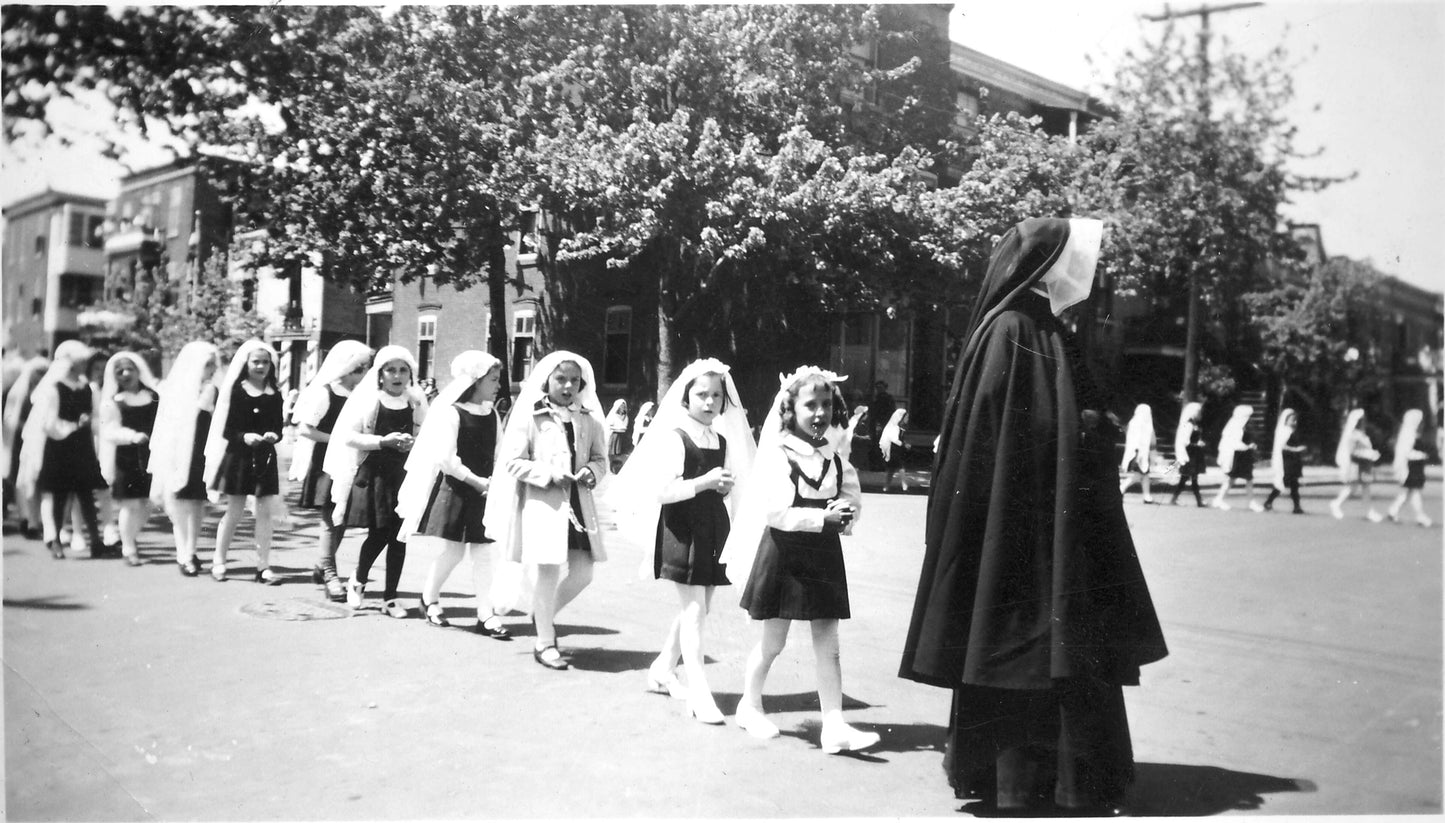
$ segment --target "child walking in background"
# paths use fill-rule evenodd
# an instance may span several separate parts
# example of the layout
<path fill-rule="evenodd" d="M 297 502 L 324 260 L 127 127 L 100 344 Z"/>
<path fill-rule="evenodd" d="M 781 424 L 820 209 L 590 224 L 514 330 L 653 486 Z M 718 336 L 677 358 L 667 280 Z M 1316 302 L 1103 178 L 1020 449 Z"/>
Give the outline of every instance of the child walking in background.
<path fill-rule="evenodd" d="M 501 625 L 484 595 L 482 546 L 492 542 L 485 533 L 484 523 L 488 493 L 500 443 L 501 421 L 493 405 L 501 382 L 501 361 L 483 351 L 471 350 L 459 354 L 451 363 L 452 381 L 438 393 L 406 462 L 406 477 L 399 492 L 397 510 L 403 521 L 398 538 L 408 543 L 419 537 L 438 541 L 442 548 L 429 569 L 420 598 L 423 619 L 431 626 L 449 627 L 440 599 L 441 587 L 464 556 L 471 555 L 477 621 L 472 631 L 497 640 L 511 640 L 510 632 Z"/>
<path fill-rule="evenodd" d="M 284 424 L 283 399 L 276 382 L 276 357 L 271 347 L 256 338 L 244 342 L 235 354 L 220 385 L 216 410 L 211 420 L 205 450 L 205 474 L 209 488 L 226 496 L 226 511 L 217 527 L 215 552 L 210 574 L 218 583 L 226 581 L 228 552 L 248 496 L 253 498 L 253 531 L 258 559 L 254 581 L 268 585 L 280 585 L 283 579 L 268 566 L 274 523 L 286 513 L 279 492 L 279 474 L 275 444 L 280 441 Z"/>
<path fill-rule="evenodd" d="M 409 612 L 397 599 L 397 591 L 406 556 L 406 543 L 399 538 L 402 521 L 397 511 L 398 495 L 405 477 L 407 456 L 413 446 L 415 433 L 425 418 L 428 406 L 422 389 L 415 383 L 416 363 L 411 353 L 401 346 L 389 345 L 377 352 L 373 364 L 347 400 L 337 420 L 322 468 L 332 480 L 332 499 L 337 502 L 333 523 L 370 530 L 361 547 L 357 565 L 347 588 L 347 603 L 355 610 L 364 605 L 364 592 L 374 561 L 386 550 L 386 573 L 383 594 L 383 612 L 393 618 L 405 618 Z"/>
<path fill-rule="evenodd" d="M 18 518 L 19 531 L 25 539 L 38 539 L 41 535 L 41 518 L 38 495 L 31 488 L 22 492 L 18 481 L 24 442 L 24 428 L 32 409 L 32 394 L 49 367 L 51 361 L 38 355 L 26 361 L 6 396 L 4 410 L 4 430 L 9 451 L 6 467 L 8 481 L 15 494 L 14 509 Z"/>
<path fill-rule="evenodd" d="M 749 487 L 722 557 L 734 571 L 749 569 L 740 605 L 762 626 L 762 638 L 747 657 L 743 695 L 736 711 L 736 723 L 755 738 L 775 738 L 780 730 L 763 712 L 762 698 L 767 672 L 785 645 L 791 620 L 808 620 L 811 626 L 822 715 L 821 748 L 828 753 L 860 750 L 879 743 L 879 735 L 850 727 L 843 719 L 841 669 L 838 634 L 839 621 L 851 616 L 840 534 L 850 533 L 862 500 L 857 473 L 837 452 L 846 418 L 837 375 L 814 367 L 803 367 L 783 379 L 763 424 L 756 461 L 748 479 Z"/>
<path fill-rule="evenodd" d="M 1424 414 L 1418 409 L 1410 409 L 1405 413 L 1395 442 L 1393 465 L 1395 477 L 1401 482 L 1402 491 L 1389 508 L 1388 515 L 1392 521 L 1399 522 L 1399 514 L 1407 500 L 1411 503 L 1418 526 L 1431 527 L 1432 522 L 1423 509 L 1422 491 L 1425 481 L 1425 465 L 1430 455 L 1420 447 L 1426 441 L 1418 436 Z"/>
<path fill-rule="evenodd" d="M 207 494 L 204 476 L 206 442 L 218 397 L 215 376 L 220 364 L 218 347 L 206 341 L 192 341 L 181 348 L 160 390 L 155 429 L 166 434 L 152 441 L 148 467 L 152 476 L 151 497 L 153 502 L 162 505 L 171 520 L 177 560 L 181 574 L 188 577 L 198 577 L 201 568 L 197 555 L 198 541 L 204 516 Z"/>
<path fill-rule="evenodd" d="M 1366 424 L 1365 413 L 1362 409 L 1354 409 L 1348 415 L 1336 451 L 1336 463 L 1343 488 L 1330 505 L 1332 515 L 1337 519 L 1344 519 L 1342 505 L 1358 487 L 1367 507 L 1366 517 L 1372 522 L 1380 522 L 1384 518 L 1374 507 L 1371 489 L 1374 467 L 1380 456 L 1365 429 Z"/>
<path fill-rule="evenodd" d="M 533 656 L 537 663 L 552 670 L 566 670 L 571 666 L 558 648 L 555 616 L 591 583 L 594 564 L 606 560 L 592 491 L 607 472 L 605 426 L 595 388 L 593 370 L 587 359 L 571 352 L 557 350 L 537 363 L 519 391 L 517 403 L 506 423 L 498 465 L 490 487 L 485 526 L 487 534 L 500 541 L 507 561 L 522 563 L 535 583 L 530 599 L 520 593 L 511 605 L 532 611 L 537 631 Z"/>
<path fill-rule="evenodd" d="M 1294 515 L 1304 513 L 1300 503 L 1299 487 L 1303 469 L 1303 455 L 1306 447 L 1300 442 L 1297 425 L 1297 413 L 1292 409 L 1283 409 L 1277 421 L 1272 450 L 1273 487 L 1264 503 L 1263 509 L 1270 512 L 1275 499 L 1286 490 L 1290 492 Z"/>
<path fill-rule="evenodd" d="M 96 492 L 105 487 L 92 433 L 92 392 L 85 372 L 94 353 L 90 347 L 73 339 L 57 346 L 53 362 L 32 393 L 32 408 L 22 433 L 23 445 L 17 488 L 21 495 L 39 495 L 43 537 L 50 554 L 57 560 L 65 557 L 60 530 L 73 497 L 76 535 L 84 528 L 92 558 L 106 553 L 101 538 Z"/>
<path fill-rule="evenodd" d="M 300 393 L 291 412 L 298 433 L 288 477 L 301 485 L 299 504 L 302 508 L 322 508 L 322 516 L 318 524 L 318 560 L 313 570 L 313 582 L 324 588 L 330 601 L 340 602 L 346 598 L 336 567 L 336 554 L 345 531 L 334 511 L 338 502 L 331 497 L 332 483 L 323 466 L 332 432 L 347 399 L 369 369 L 372 353 L 369 347 L 358 341 L 341 341 L 333 347 L 310 383 Z"/>
<path fill-rule="evenodd" d="M 620 468 L 623 458 L 627 452 L 628 405 L 625 399 L 617 399 L 614 403 L 605 420 L 607 431 L 607 451 L 610 469 L 615 472 Z"/>
<path fill-rule="evenodd" d="M 1235 409 L 1229 421 L 1222 432 L 1218 448 L 1218 461 L 1225 474 L 1213 503 L 1213 507 L 1227 511 L 1230 507 L 1224 499 L 1237 479 L 1245 482 L 1249 509 L 1262 513 L 1263 507 L 1253 499 L 1254 488 L 1253 469 L 1256 457 L 1256 446 L 1247 425 L 1252 414 L 1252 406 L 1239 405 Z"/>
<path fill-rule="evenodd" d="M 653 419 L 655 411 L 655 404 L 651 401 L 644 401 L 639 407 L 638 412 L 634 418 L 633 423 L 632 443 L 635 448 L 641 441 Z"/>
<path fill-rule="evenodd" d="M 902 491 L 908 492 L 908 485 L 906 471 L 903 467 L 904 452 L 908 449 L 903 440 L 903 431 L 907 418 L 907 412 L 903 409 L 896 409 L 890 416 L 889 420 L 880 433 L 879 446 L 886 472 L 884 487 L 885 492 L 891 491 L 895 475 L 899 476 Z"/>
<path fill-rule="evenodd" d="M 1203 473 L 1205 462 L 1205 443 L 1200 423 L 1202 404 L 1195 402 L 1189 402 L 1183 408 L 1175 435 L 1175 460 L 1178 468 L 1179 478 L 1170 501 L 1171 506 L 1176 504 L 1187 483 L 1191 484 L 1197 507 L 1204 508 L 1198 477 Z"/>
<path fill-rule="evenodd" d="M 101 441 L 100 456 L 102 472 L 110 482 L 111 496 L 118 511 L 118 530 L 124 558 L 130 566 L 142 565 L 138 553 L 138 535 L 145 522 L 151 492 L 152 478 L 148 470 L 150 442 L 157 416 L 159 396 L 155 379 L 145 361 L 133 352 L 119 352 L 111 357 L 105 367 L 99 408 Z"/>
<path fill-rule="evenodd" d="M 705 676 L 702 634 L 716 586 L 730 585 L 726 566 L 718 560 L 730 531 L 732 505 L 739 495 L 737 481 L 751 466 L 755 446 L 728 365 L 709 357 L 689 364 L 671 385 L 653 422 L 654 434 L 637 448 L 615 481 L 610 496 L 626 534 L 635 543 L 652 549 L 644 553 L 642 572 L 646 578 L 672 581 L 681 609 L 669 626 L 662 648 L 647 674 L 647 690 L 687 699 L 690 713 L 703 723 L 720 724 L 724 721 Z M 680 656 L 687 674 L 687 686 L 680 684 L 674 671 Z"/>
<path fill-rule="evenodd" d="M 1152 411 L 1149 405 L 1141 403 L 1137 405 L 1126 430 L 1125 447 L 1119 470 L 1125 473 L 1120 485 L 1120 494 L 1123 495 L 1136 482 L 1141 483 L 1143 501 L 1147 504 L 1154 503 L 1150 490 L 1150 471 L 1152 467 L 1155 434 L 1152 419 Z"/>

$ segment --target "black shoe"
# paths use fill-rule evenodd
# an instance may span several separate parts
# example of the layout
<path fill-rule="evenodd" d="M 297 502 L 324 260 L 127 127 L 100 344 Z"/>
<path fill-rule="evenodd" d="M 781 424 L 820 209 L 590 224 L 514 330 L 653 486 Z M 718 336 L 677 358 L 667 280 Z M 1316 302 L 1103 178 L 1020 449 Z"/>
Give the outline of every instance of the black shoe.
<path fill-rule="evenodd" d="M 53 559 L 60 560 L 65 558 L 64 547 L 57 541 L 46 541 L 46 547 Z"/>
<path fill-rule="evenodd" d="M 1292 510 L 1292 514 L 1306 514 L 1306 511 L 1301 508 L 1296 508 Z"/>
<path fill-rule="evenodd" d="M 439 602 L 428 603 L 423 597 L 419 597 L 422 608 L 423 616 L 426 623 L 431 626 L 445 628 L 452 626 L 444 615 L 444 610 Z"/>
<path fill-rule="evenodd" d="M 323 569 L 319 566 L 314 566 L 312 573 L 312 580 L 315 585 L 324 587 L 325 583 L 325 574 Z"/>
<path fill-rule="evenodd" d="M 483 636 L 502 641 L 510 641 L 512 637 L 511 633 L 504 627 L 499 625 L 489 626 L 488 623 L 499 619 L 497 615 L 493 614 L 484 619 L 479 619 L 472 629 L 473 632 Z"/>
<path fill-rule="evenodd" d="M 539 664 L 547 668 L 560 671 L 569 669 L 570 665 L 561 655 L 554 643 L 541 649 L 534 648 L 534 660 Z"/>

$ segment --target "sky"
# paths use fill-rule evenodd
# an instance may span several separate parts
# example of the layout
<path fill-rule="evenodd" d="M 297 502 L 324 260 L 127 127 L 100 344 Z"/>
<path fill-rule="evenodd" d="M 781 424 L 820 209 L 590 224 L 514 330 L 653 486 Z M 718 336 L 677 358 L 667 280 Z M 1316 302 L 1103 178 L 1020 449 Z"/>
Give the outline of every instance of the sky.
<path fill-rule="evenodd" d="M 1445 289 L 1445 2 L 1275 0 L 1261 6 L 1211 15 L 1215 46 L 1260 56 L 1281 42 L 1298 65 L 1294 71 L 1296 98 L 1289 117 L 1299 128 L 1296 148 L 1321 155 L 1296 165 L 1297 172 L 1356 177 L 1318 194 L 1301 194 L 1285 211 L 1289 221 L 1320 224 L 1326 253 L 1373 261 L 1378 269 L 1434 291 Z M 1140 20 L 1140 14 L 1162 12 L 1165 3 L 1134 0 L 964 0 L 954 5 L 950 35 L 956 41 L 1060 83 L 1100 95 L 1120 55 L 1161 25 Z M 74 150 L 37 152 L 30 146 L 6 146 L 0 156 L 0 185 L 6 201 L 46 187 L 111 196 L 124 169 L 95 158 L 102 141 L 95 137 Z M 168 160 L 169 154 L 139 147 L 131 165 L 141 168 Z M 74 106 L 67 115 L 78 123 L 106 121 L 94 112 Z M 1178 24 L 1192 42 L 1198 18 L 1187 18 Z M 1175 2 L 1177 11 L 1199 7 L 1199 0 Z M 1231 0 L 1214 0 L 1209 5 L 1227 5 Z"/>
<path fill-rule="evenodd" d="M 1294 145 L 1303 152 L 1321 151 L 1319 156 L 1292 166 L 1296 171 L 1329 176 L 1357 176 L 1317 194 L 1300 194 L 1284 213 L 1291 222 L 1320 224 L 1326 254 L 1370 260 L 1379 270 L 1434 291 L 1445 289 L 1445 2 L 1331 1 L 1284 0 L 1210 16 L 1214 46 L 1259 57 L 1282 43 L 1294 64 L 1295 103 L 1286 112 L 1299 131 Z M 966 0 L 956 3 L 951 21 L 952 40 L 1076 89 L 1101 94 L 1125 50 L 1142 44 L 1147 33 L 1156 36 L 1161 24 L 1140 20 L 1140 14 L 1161 14 L 1166 3 L 1131 0 Z M 1175 22 L 1192 45 L 1198 30 L 1198 16 Z M 1175 12 L 1199 8 L 1200 0 L 1171 3 Z M 1233 0 L 1211 0 L 1210 6 L 1231 5 Z"/>

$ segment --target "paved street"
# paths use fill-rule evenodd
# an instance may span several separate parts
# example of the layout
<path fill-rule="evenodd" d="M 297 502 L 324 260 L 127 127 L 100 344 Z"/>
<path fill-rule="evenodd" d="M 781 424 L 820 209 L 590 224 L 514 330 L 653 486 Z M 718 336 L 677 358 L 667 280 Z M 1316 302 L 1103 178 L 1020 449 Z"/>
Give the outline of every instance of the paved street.
<path fill-rule="evenodd" d="M 177 575 L 167 531 L 146 532 L 140 569 L 112 560 L 51 560 L 40 545 L 8 534 L 4 542 L 5 816 L 15 820 L 432 819 L 440 818 L 949 816 L 968 808 L 952 797 L 939 768 L 949 694 L 895 677 L 920 559 L 924 496 L 869 493 L 856 537 L 846 544 L 854 616 L 841 630 L 846 704 L 851 722 L 884 735 L 881 747 L 860 757 L 820 753 L 812 658 L 806 627 L 799 626 L 770 679 L 765 704 L 785 733 L 778 741 L 755 741 L 732 725 L 744 657 L 755 636 L 731 589 L 720 590 L 707 641 L 711 679 L 729 724 L 707 727 L 686 716 L 682 702 L 643 692 L 644 673 L 676 604 L 665 584 L 635 579 L 639 550 L 609 532 L 613 559 L 560 622 L 576 669 L 550 672 L 530 660 L 530 626 L 514 620 L 517 642 L 505 643 L 366 611 L 337 619 L 281 620 L 273 617 L 326 610 L 308 576 L 314 546 L 309 525 L 281 534 L 274 564 L 293 575 L 288 585 L 270 589 L 247 581 L 254 554 L 242 537 L 227 584 Z M 1171 650 L 1127 696 L 1139 770 L 1131 798 L 1134 811 L 1150 815 L 1380 813 L 1441 813 L 1441 501 L 1438 469 L 1426 497 L 1435 528 L 1367 523 L 1355 501 L 1345 522 L 1324 514 L 1334 486 L 1308 486 L 1305 516 L 1143 505 L 1131 494 L 1128 512 Z M 470 576 L 464 564 L 452 575 L 443 600 L 458 625 L 470 624 Z M 418 545 L 408 559 L 401 589 L 413 605 L 431 555 Z M 354 565 L 359 539 L 353 535 L 341 551 L 344 572 Z M 208 561 L 214 517 L 201 544 Z"/>

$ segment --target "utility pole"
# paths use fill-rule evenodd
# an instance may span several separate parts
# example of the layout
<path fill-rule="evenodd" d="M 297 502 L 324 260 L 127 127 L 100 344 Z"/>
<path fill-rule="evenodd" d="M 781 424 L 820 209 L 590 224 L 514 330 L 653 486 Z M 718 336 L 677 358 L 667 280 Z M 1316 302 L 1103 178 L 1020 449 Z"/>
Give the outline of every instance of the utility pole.
<path fill-rule="evenodd" d="M 1154 23 L 1195 16 L 1200 17 L 1199 50 L 1200 74 L 1200 105 L 1204 127 L 1211 123 L 1212 113 L 1209 85 L 1211 67 L 1208 51 L 1210 35 L 1210 15 L 1263 5 L 1263 2 L 1244 2 L 1215 6 L 1200 6 L 1191 10 L 1171 11 L 1166 3 L 1163 13 L 1158 15 L 1142 15 L 1143 19 Z M 1183 402 L 1197 401 L 1201 297 L 1200 266 L 1208 265 L 1206 249 L 1201 248 L 1199 258 L 1190 269 L 1183 388 Z M 1212 150 L 1205 142 L 1204 159 L 1208 170 L 1212 171 Z"/>

